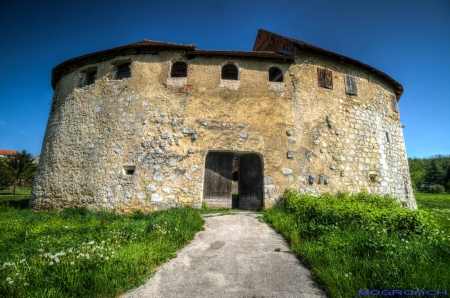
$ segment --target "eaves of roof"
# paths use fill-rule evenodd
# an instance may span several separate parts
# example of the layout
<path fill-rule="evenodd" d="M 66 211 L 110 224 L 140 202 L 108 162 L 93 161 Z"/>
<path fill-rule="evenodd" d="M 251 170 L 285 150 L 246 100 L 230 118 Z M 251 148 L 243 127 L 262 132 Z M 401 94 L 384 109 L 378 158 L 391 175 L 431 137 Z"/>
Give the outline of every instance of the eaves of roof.
<path fill-rule="evenodd" d="M 272 59 L 281 60 L 287 62 L 292 62 L 294 61 L 293 57 L 285 55 L 275 53 L 271 51 L 234 51 L 212 50 L 194 50 L 196 51 L 185 52 L 188 57 L 198 56 L 197 55 L 212 57 L 237 57 L 244 58 L 248 57 L 251 58 L 268 59 Z"/>
<path fill-rule="evenodd" d="M 375 74 L 393 86 L 397 100 L 399 100 L 404 90 L 402 85 L 385 73 L 366 64 L 357 60 L 329 51 L 313 45 L 307 43 L 303 41 L 278 34 L 263 29 L 259 29 L 258 33 L 253 49 L 255 51 L 264 50 L 269 49 L 276 52 L 280 50 L 286 50 L 286 46 L 290 47 L 294 46 L 301 50 L 305 50 L 321 54 L 328 57 L 336 59 L 340 61 L 352 64 L 362 68 L 363 69 Z M 269 36 L 279 37 L 279 42 L 271 42 L 267 41 L 265 44 L 257 39 L 264 35 Z M 289 41 L 291 44 L 287 45 L 285 41 Z M 280 39 L 284 39 L 284 41 L 280 41 Z"/>
<path fill-rule="evenodd" d="M 59 64 L 52 69 L 52 76 L 51 83 L 53 90 L 62 76 L 67 73 L 70 72 L 79 67 L 91 63 L 95 63 L 108 60 L 114 57 L 132 54 L 148 53 L 155 52 L 162 50 L 175 50 L 190 51 L 195 50 L 196 45 L 192 44 L 181 44 L 148 40 L 144 39 L 144 40 L 126 45 L 84 55 L 69 59 Z"/>

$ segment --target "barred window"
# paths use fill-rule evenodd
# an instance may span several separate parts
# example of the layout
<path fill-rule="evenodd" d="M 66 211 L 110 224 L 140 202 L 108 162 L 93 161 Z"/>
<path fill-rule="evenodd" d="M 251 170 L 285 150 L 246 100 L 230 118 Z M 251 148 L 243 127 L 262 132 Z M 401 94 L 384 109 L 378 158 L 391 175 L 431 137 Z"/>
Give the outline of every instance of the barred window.
<path fill-rule="evenodd" d="M 269 81 L 272 82 L 283 82 L 284 80 L 282 71 L 279 68 L 275 67 L 271 67 L 269 70 Z"/>
<path fill-rule="evenodd" d="M 97 73 L 97 71 L 96 70 L 89 72 L 86 76 L 86 85 L 90 85 L 94 83 L 96 79 Z"/>
<path fill-rule="evenodd" d="M 125 78 L 129 78 L 131 77 L 131 73 L 130 68 L 131 63 L 127 62 L 129 63 L 124 63 L 119 66 L 118 68 L 117 79 L 120 80 Z"/>
<path fill-rule="evenodd" d="M 187 77 L 187 64 L 184 62 L 177 62 L 173 64 L 171 70 L 171 77 Z"/>
<path fill-rule="evenodd" d="M 221 78 L 223 79 L 230 80 L 238 80 L 239 78 L 239 74 L 238 69 L 235 65 L 231 64 L 226 64 L 228 65 L 223 66 L 221 74 Z"/>

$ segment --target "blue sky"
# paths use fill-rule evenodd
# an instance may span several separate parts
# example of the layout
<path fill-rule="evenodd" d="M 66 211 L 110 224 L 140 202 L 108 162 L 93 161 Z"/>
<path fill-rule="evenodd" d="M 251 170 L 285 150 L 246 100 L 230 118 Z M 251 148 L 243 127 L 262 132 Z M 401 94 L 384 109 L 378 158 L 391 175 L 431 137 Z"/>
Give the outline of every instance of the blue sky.
<path fill-rule="evenodd" d="M 78 56 L 146 39 L 171 42 L 196 44 L 198 49 L 251 50 L 259 27 L 306 42 L 355 59 L 370 65 L 386 73 L 402 84 L 405 91 L 399 103 L 408 157 L 425 157 L 437 154 L 450 154 L 450 1 L 378 0 L 341 1 L 321 0 L 296 1 L 292 0 L 216 1 L 212 0 L 170 1 L 85 1 L 16 1 L 0 0 L 0 149 L 26 150 L 34 155 L 40 154 L 53 92 L 50 84 L 52 68 L 63 61 Z"/>

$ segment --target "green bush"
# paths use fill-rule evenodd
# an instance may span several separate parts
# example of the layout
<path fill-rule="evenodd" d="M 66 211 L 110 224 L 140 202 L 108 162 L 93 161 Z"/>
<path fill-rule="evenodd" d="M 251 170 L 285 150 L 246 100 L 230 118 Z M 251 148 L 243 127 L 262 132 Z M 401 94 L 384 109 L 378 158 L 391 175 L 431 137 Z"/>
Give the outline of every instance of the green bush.
<path fill-rule="evenodd" d="M 298 219 L 304 222 L 299 228 L 303 236 L 317 236 L 335 226 L 359 225 L 363 227 L 368 227 L 382 229 L 391 232 L 395 231 L 404 234 L 421 234 L 424 228 L 430 225 L 429 221 L 425 218 L 424 213 L 400 207 L 395 198 L 387 195 L 383 197 L 374 194 L 362 193 L 351 195 L 347 193 L 341 193 L 334 195 L 325 193 L 318 197 L 310 195 L 300 195 L 295 191 L 291 190 L 287 190 L 281 198 L 281 204 L 290 212 L 296 215 Z"/>
<path fill-rule="evenodd" d="M 448 288 L 450 277 L 450 236 L 443 231 L 426 212 L 404 208 L 392 197 L 363 193 L 351 195 L 347 193 L 332 194 L 323 194 L 318 197 L 303 195 L 289 189 L 282 196 L 278 205 L 271 209 L 265 211 L 265 220 L 288 240 L 292 250 L 312 272 L 317 283 L 321 285 L 329 297 L 356 297 L 359 289 L 397 289 Z"/>
<path fill-rule="evenodd" d="M 430 193 L 441 194 L 445 192 L 445 190 L 444 186 L 440 185 L 431 185 L 428 190 Z"/>

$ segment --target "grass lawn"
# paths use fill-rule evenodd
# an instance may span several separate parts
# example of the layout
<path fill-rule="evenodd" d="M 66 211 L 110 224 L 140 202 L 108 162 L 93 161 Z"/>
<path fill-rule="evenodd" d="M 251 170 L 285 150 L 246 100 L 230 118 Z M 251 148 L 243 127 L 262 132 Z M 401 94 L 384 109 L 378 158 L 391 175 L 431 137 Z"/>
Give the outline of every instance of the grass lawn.
<path fill-rule="evenodd" d="M 448 234 L 450 234 L 450 194 L 439 194 L 423 193 L 417 192 L 414 193 L 418 206 L 419 210 L 423 210 L 431 215 L 439 226 Z"/>
<path fill-rule="evenodd" d="M 443 232 L 449 223 L 448 215 L 434 224 L 428 211 L 413 211 L 401 207 L 392 199 L 364 193 L 354 195 L 342 194 L 334 195 L 324 194 L 319 197 L 299 194 L 293 191 L 287 191 L 282 197 L 280 205 L 265 211 L 265 220 L 287 239 L 293 251 L 312 272 L 316 281 L 327 293 L 330 298 L 359 297 L 359 290 L 410 290 L 416 291 L 425 290 L 450 291 L 450 234 Z M 423 203 L 428 198 L 418 198 L 419 206 L 429 204 L 431 211 L 445 203 L 428 201 Z"/>
<path fill-rule="evenodd" d="M 17 187 L 16 191 L 16 195 L 28 195 L 28 197 L 31 193 L 31 189 L 18 189 Z M 0 190 L 0 196 L 7 195 L 12 195 L 12 189 L 7 189 L 3 190 Z"/>
<path fill-rule="evenodd" d="M 151 276 L 157 266 L 175 256 L 178 249 L 187 244 L 202 227 L 204 222 L 200 215 L 200 211 L 190 208 L 179 208 L 146 214 L 140 213 L 123 216 L 102 212 L 93 213 L 85 209 L 68 209 L 60 212 L 52 211 L 35 212 L 27 209 L 28 199 L 21 196 L 0 196 L 0 297 L 114 297 L 142 283 Z"/>

